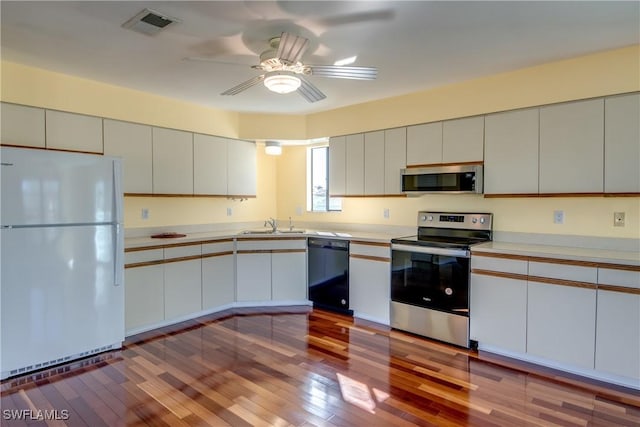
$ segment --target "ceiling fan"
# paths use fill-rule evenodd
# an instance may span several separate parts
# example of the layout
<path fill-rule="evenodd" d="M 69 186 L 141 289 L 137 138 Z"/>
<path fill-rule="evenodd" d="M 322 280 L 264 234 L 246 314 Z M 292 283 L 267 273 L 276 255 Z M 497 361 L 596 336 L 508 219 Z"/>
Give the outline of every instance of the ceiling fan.
<path fill-rule="evenodd" d="M 309 39 L 294 35 L 284 31 L 280 37 L 273 38 L 269 41 L 271 48 L 260 55 L 260 64 L 251 67 L 265 72 L 264 73 L 239 84 L 221 93 L 221 95 L 235 95 L 261 82 L 271 91 L 282 94 L 296 91 L 309 102 L 317 102 L 327 97 L 306 78 L 311 75 L 323 77 L 364 80 L 374 80 L 377 76 L 377 68 L 371 67 L 328 65 L 307 65 L 300 61 L 309 46 Z"/>

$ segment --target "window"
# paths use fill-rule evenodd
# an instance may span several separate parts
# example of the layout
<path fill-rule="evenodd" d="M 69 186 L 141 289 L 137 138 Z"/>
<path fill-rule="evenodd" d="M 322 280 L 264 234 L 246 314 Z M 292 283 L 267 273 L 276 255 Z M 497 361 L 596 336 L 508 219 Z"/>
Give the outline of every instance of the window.
<path fill-rule="evenodd" d="M 320 147 L 312 147 L 308 149 L 308 181 L 308 195 L 307 200 L 308 210 L 316 212 L 339 211 L 342 209 L 342 199 L 329 196 L 328 167 L 328 146 L 322 146 Z"/>

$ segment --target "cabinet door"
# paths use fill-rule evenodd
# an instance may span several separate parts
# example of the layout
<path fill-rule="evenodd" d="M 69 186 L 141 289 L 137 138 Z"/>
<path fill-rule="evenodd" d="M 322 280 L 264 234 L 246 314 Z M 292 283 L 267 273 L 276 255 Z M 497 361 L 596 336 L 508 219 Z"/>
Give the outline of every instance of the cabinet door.
<path fill-rule="evenodd" d="M 486 345 L 523 354 L 526 352 L 527 327 L 527 281 L 523 280 L 478 274 L 471 274 L 470 297 L 470 338 L 477 341 L 481 346 Z"/>
<path fill-rule="evenodd" d="M 604 111 L 604 99 L 589 100 L 549 106 L 540 108 L 540 166 L 539 189 L 540 193 L 603 193 Z"/>
<path fill-rule="evenodd" d="M 46 112 L 46 148 L 96 153 L 103 153 L 103 141 L 102 118 L 91 116 L 48 110 Z"/>
<path fill-rule="evenodd" d="M 165 282 L 165 319 L 170 320 L 202 311 L 201 261 L 200 259 L 192 259 L 192 260 L 169 262 L 165 264 L 164 274 Z"/>
<path fill-rule="evenodd" d="M 156 194 L 193 194 L 193 135 L 189 132 L 153 127 L 153 192 Z"/>
<path fill-rule="evenodd" d="M 389 325 L 390 289 L 390 263 L 381 261 L 370 260 L 351 256 L 349 262 L 349 297 L 350 307 L 354 312 L 355 316 Z"/>
<path fill-rule="evenodd" d="M 438 164 L 442 163 L 442 150 L 443 126 L 442 122 L 436 122 L 434 123 L 424 124 L 407 127 L 407 145 L 406 162 L 407 166 L 412 166 L 434 164 Z"/>
<path fill-rule="evenodd" d="M 541 283 L 528 281 L 527 341 L 527 353 L 536 356 L 572 365 L 586 369 L 594 369 L 595 337 L 596 309 L 596 290 L 569 286 Z"/>
<path fill-rule="evenodd" d="M 281 252 L 275 251 L 271 253 L 272 277 L 272 299 L 275 301 L 303 301 L 307 300 L 306 260 L 306 255 L 305 251 L 295 252 Z"/>
<path fill-rule="evenodd" d="M 0 103 L 1 115 L 0 122 L 2 123 L 1 132 L 0 143 L 10 145 L 36 147 L 45 148 L 45 110 L 40 108 L 36 108 L 14 104 Z"/>
<path fill-rule="evenodd" d="M 385 131 L 377 131 L 375 132 L 368 132 L 364 134 L 364 195 L 380 195 L 384 194 L 384 187 L 385 179 L 384 175 L 385 167 Z"/>
<path fill-rule="evenodd" d="M 483 161 L 484 140 L 484 116 L 471 117 L 453 120 L 443 122 L 442 163 L 448 163 L 480 162 Z"/>
<path fill-rule="evenodd" d="M 346 193 L 346 137 L 344 136 L 330 138 L 329 145 L 329 194 L 332 196 L 344 196 Z"/>
<path fill-rule="evenodd" d="M 235 275 L 234 256 L 231 254 L 223 255 L 203 256 L 202 263 L 202 309 L 209 309 L 233 303 L 235 300 Z"/>
<path fill-rule="evenodd" d="M 104 119 L 104 154 L 123 157 L 123 171 L 124 193 L 152 194 L 152 133 L 151 126 L 143 125 L 120 121 Z"/>
<path fill-rule="evenodd" d="M 125 328 L 128 335 L 143 327 L 158 324 L 164 320 L 164 266 L 161 264 L 148 266 L 125 268 Z"/>
<path fill-rule="evenodd" d="M 485 119 L 484 187 L 484 193 L 489 194 L 538 194 L 538 168 L 539 110 L 535 108 L 488 115 Z"/>
<path fill-rule="evenodd" d="M 271 301 L 271 252 L 266 252 L 250 253 L 239 251 L 236 258 L 236 299 L 238 302 L 257 301 Z"/>
<path fill-rule="evenodd" d="M 400 170 L 406 168 L 406 140 L 407 132 L 405 127 L 393 129 L 385 130 L 384 142 L 384 194 L 389 195 L 402 194 L 401 185 Z"/>
<path fill-rule="evenodd" d="M 346 195 L 364 195 L 364 134 L 346 135 Z"/>
<path fill-rule="evenodd" d="M 256 196 L 257 174 L 256 144 L 254 142 L 239 140 L 230 140 L 227 145 L 227 154 L 228 158 L 227 173 L 227 194 L 233 196 Z"/>
<path fill-rule="evenodd" d="M 629 192 L 640 193 L 640 94 L 634 94 L 605 98 L 605 152 L 604 156 L 605 164 L 604 191 L 610 193 Z"/>
<path fill-rule="evenodd" d="M 227 149 L 228 141 L 224 138 L 213 136 L 198 134 L 194 134 L 194 155 L 193 159 L 194 165 L 194 194 L 207 195 L 227 195 Z"/>
<path fill-rule="evenodd" d="M 597 295 L 597 316 L 595 370 L 640 380 L 640 295 L 628 293 L 598 290 Z"/>

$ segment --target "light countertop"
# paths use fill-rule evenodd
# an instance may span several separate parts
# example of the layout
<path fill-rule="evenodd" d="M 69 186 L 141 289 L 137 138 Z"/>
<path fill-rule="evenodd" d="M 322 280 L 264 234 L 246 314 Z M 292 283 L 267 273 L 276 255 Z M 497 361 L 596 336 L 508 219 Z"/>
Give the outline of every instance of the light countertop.
<path fill-rule="evenodd" d="M 602 263 L 633 265 L 640 266 L 640 252 L 620 251 L 585 248 L 528 244 L 492 241 L 473 246 L 472 253 L 486 252 L 491 253 L 505 253 L 524 256 L 539 257 L 544 257 Z"/>

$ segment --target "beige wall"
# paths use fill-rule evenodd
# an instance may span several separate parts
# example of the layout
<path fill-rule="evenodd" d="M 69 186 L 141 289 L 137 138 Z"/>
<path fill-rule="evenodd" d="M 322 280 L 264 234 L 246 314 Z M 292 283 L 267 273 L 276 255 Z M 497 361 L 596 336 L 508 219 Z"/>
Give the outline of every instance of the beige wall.
<path fill-rule="evenodd" d="M 133 90 L 7 62 L 2 62 L 0 100 L 5 101 L 236 138 L 259 139 L 302 139 L 343 134 L 465 116 L 522 107 L 640 90 L 640 45 L 547 64 L 403 96 L 306 116 L 247 114 L 217 110 Z M 306 149 L 302 147 L 286 147 L 280 158 L 266 156 L 258 146 L 258 197 L 244 202 L 221 199 L 180 198 L 125 198 L 125 227 L 170 227 L 175 225 L 257 221 L 273 216 L 283 219 L 292 216 L 295 221 L 346 222 L 413 226 L 417 210 L 426 209 L 491 211 L 496 214 L 495 230 L 619 237 L 639 237 L 639 198 L 490 199 L 474 196 L 427 196 L 405 199 L 345 199 L 343 213 L 295 215 L 297 207 L 306 208 Z M 612 228 L 613 211 L 624 211 L 627 215 L 627 227 Z M 565 210 L 565 225 L 552 224 L 552 211 L 558 209 Z M 150 218 L 144 222 L 140 217 L 141 208 L 149 208 Z M 390 208 L 391 217 L 387 220 L 382 217 L 383 208 Z M 233 208 L 233 217 L 226 216 L 227 207 Z"/>

